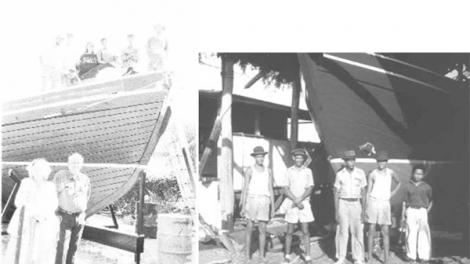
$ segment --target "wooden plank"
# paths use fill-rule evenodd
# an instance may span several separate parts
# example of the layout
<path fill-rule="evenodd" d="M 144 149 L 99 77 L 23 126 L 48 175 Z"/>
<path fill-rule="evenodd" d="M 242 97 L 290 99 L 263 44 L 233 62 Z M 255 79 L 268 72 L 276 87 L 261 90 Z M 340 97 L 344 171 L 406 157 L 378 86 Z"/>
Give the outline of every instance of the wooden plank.
<path fill-rule="evenodd" d="M 95 174 L 94 177 L 90 177 L 91 182 L 93 185 L 98 184 L 100 184 L 107 181 L 111 181 L 117 179 L 121 177 L 128 177 L 126 176 L 130 173 L 128 172 L 132 172 L 132 169 L 119 169 L 111 171 L 105 173 Z"/>
<path fill-rule="evenodd" d="M 54 102 L 72 99 L 80 96 L 87 97 L 101 94 L 123 92 L 141 89 L 144 87 L 157 82 L 162 78 L 161 74 L 149 73 L 151 74 L 143 74 L 126 77 L 121 78 L 117 80 L 96 83 L 80 85 L 75 86 L 70 88 L 51 91 L 35 96 L 7 102 L 3 105 L 3 110 L 10 110 L 19 109 L 31 106 L 54 103 Z M 130 79 L 127 82 L 126 78 Z"/>
<path fill-rule="evenodd" d="M 131 95 L 119 97 L 113 97 L 113 95 L 105 95 L 99 100 L 94 100 L 86 98 L 82 98 L 83 102 L 66 102 L 62 105 L 57 105 L 48 106 L 40 105 L 35 108 L 26 109 L 19 112 L 4 112 L 2 122 L 4 124 L 18 124 L 38 120 L 51 119 L 59 117 L 65 117 L 87 113 L 94 113 L 102 111 L 105 111 L 117 108 L 124 108 L 127 106 L 136 106 L 151 102 L 161 103 L 164 99 L 166 95 L 164 92 L 157 94 L 153 92 L 143 94 L 137 95 Z"/>
<path fill-rule="evenodd" d="M 119 182 L 127 181 L 130 175 L 129 172 L 124 172 L 114 177 L 116 178 L 109 178 L 98 182 L 94 182 L 92 185 L 94 189 L 99 188 L 103 189 L 102 188 L 111 186 Z"/>
<path fill-rule="evenodd" d="M 118 199 L 130 190 L 135 184 L 137 180 L 138 172 L 141 170 L 135 169 L 130 176 L 127 182 L 123 185 L 117 191 L 110 194 L 101 199 L 97 200 L 87 211 L 87 215 L 90 215 L 98 211 L 112 203 Z"/>
<path fill-rule="evenodd" d="M 84 148 L 68 148 L 68 152 L 62 152 L 52 151 L 46 150 L 41 153 L 40 151 L 32 153 L 18 153 L 14 155 L 10 155 L 3 157 L 3 161 L 14 161 L 19 159 L 32 160 L 39 157 L 38 156 L 45 158 L 50 161 L 55 162 L 63 162 L 67 161 L 67 155 L 76 152 L 80 153 L 90 162 L 95 163 L 99 162 L 106 163 L 114 163 L 113 161 L 115 157 L 129 157 L 142 154 L 142 148 L 148 144 L 144 138 L 137 144 L 125 145 L 117 147 L 113 147 L 94 152 L 91 150 Z"/>
<path fill-rule="evenodd" d="M 212 129 L 209 137 L 208 142 L 204 149 L 203 153 L 200 159 L 199 173 L 202 178 L 202 175 L 206 165 L 209 158 L 213 152 L 217 147 L 217 143 L 219 135 L 220 135 L 221 123 L 221 116 L 217 117 L 214 123 L 214 127 Z"/>
<path fill-rule="evenodd" d="M 92 120 L 80 121 L 72 123 L 62 123 L 57 125 L 53 127 L 44 127 L 38 128 L 34 130 L 4 132 L 4 136 L 2 138 L 8 142 L 13 139 L 22 137 L 26 136 L 35 138 L 42 137 L 57 135 L 57 133 L 71 133 L 75 129 L 81 132 L 93 131 L 93 129 L 98 129 L 102 127 L 107 127 L 114 126 L 135 124 L 137 122 L 148 120 L 156 120 L 157 114 L 153 112 L 147 112 L 143 114 L 133 116 L 133 115 L 128 116 L 124 115 L 108 117 L 104 117 L 96 118 Z"/>
<path fill-rule="evenodd" d="M 83 238 L 92 241 L 105 245 L 136 253 L 140 253 L 143 252 L 144 236 L 131 233 L 126 233 L 114 229 L 102 228 L 86 225 L 83 232 Z"/>
<path fill-rule="evenodd" d="M 59 116 L 48 118 L 33 120 L 28 122 L 18 123 L 6 123 L 2 125 L 3 132 L 7 132 L 23 130 L 32 129 L 36 130 L 37 128 L 50 126 L 54 127 L 57 125 L 67 123 L 73 123 L 79 121 L 84 121 L 102 117 L 109 117 L 119 115 L 131 115 L 135 113 L 140 113 L 148 111 L 155 111 L 155 109 L 159 109 L 161 107 L 161 103 L 153 101 L 151 101 L 144 104 L 132 105 L 110 109 L 106 109 L 89 112 L 79 114 L 64 116 Z"/>
<path fill-rule="evenodd" d="M 126 182 L 127 182 L 127 179 L 125 179 L 123 180 L 114 182 L 109 184 L 94 186 L 95 189 L 104 192 L 110 190 L 114 190 L 119 189 L 120 186 Z"/>
<path fill-rule="evenodd" d="M 112 142 L 107 142 L 93 141 L 88 144 L 76 144 L 72 141 L 67 145 L 60 145 L 48 144 L 44 146 L 37 145 L 33 148 L 29 148 L 29 151 L 21 150 L 16 150 L 3 153 L 5 160 L 20 160 L 25 157 L 32 157 L 47 156 L 47 157 L 63 155 L 63 153 L 67 153 L 80 152 L 84 157 L 106 155 L 104 154 L 110 152 L 115 153 L 116 151 L 123 152 L 120 150 L 127 148 L 134 148 L 145 144 L 149 137 L 144 137 L 134 138 L 130 137 L 126 140 L 118 141 L 120 140 L 115 140 Z M 119 145 L 119 147 L 115 146 Z"/>
<path fill-rule="evenodd" d="M 95 144 L 107 144 L 111 145 L 116 144 L 121 142 L 125 142 L 139 138 L 148 138 L 150 135 L 150 129 L 147 131 L 140 129 L 135 128 L 130 130 L 115 131 L 108 133 L 99 134 L 90 136 L 73 138 L 73 145 L 89 145 L 98 146 Z M 3 147 L 3 156 L 10 152 L 26 151 L 39 148 L 39 147 L 46 148 L 64 148 L 70 145 L 70 139 L 64 139 L 62 140 L 58 140 L 51 143 L 41 144 L 43 146 L 38 146 L 38 144 L 10 144 Z M 120 135 L 117 137 L 112 137 L 113 134 Z"/>
<path fill-rule="evenodd" d="M 122 126 L 135 126 L 139 126 L 141 122 L 151 121 L 156 119 L 156 115 L 148 114 L 147 115 L 126 117 L 124 116 L 118 119 L 99 119 L 92 123 L 84 123 L 70 124 L 53 128 L 36 129 L 37 133 L 32 132 L 28 133 L 6 133 L 2 140 L 7 140 L 8 143 L 4 144 L 9 144 L 16 139 L 17 140 L 21 137 L 26 136 L 33 139 L 41 136 L 46 138 L 57 135 L 67 135 L 71 133 L 77 132 L 81 133 L 93 131 L 93 129 L 100 131 L 109 128 L 118 128 Z"/>
<path fill-rule="evenodd" d="M 16 144 L 20 144 L 33 143 L 38 144 L 34 141 L 62 141 L 67 140 L 70 138 L 77 138 L 81 134 L 89 132 L 95 132 L 100 135 L 107 136 L 112 136 L 113 134 L 124 133 L 127 131 L 143 130 L 147 130 L 154 126 L 155 120 L 153 119 L 145 119 L 145 120 L 134 122 L 124 123 L 117 125 L 108 126 L 104 126 L 93 129 L 92 127 L 85 131 L 76 130 L 74 131 L 60 131 L 56 133 L 53 132 L 47 133 L 47 136 L 41 137 L 36 137 L 32 136 L 24 135 L 23 142 L 21 137 L 15 137 L 15 139 L 9 140 L 3 140 L 3 146 L 8 146 Z M 90 135 L 85 135 L 79 138 L 93 137 L 94 133 Z"/>

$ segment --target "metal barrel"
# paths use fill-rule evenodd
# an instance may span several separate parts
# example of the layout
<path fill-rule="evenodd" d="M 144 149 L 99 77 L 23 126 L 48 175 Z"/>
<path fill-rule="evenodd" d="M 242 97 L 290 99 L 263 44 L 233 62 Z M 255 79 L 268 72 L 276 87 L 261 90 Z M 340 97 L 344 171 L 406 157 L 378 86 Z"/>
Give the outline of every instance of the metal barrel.
<path fill-rule="evenodd" d="M 158 221 L 157 235 L 158 245 L 158 263 L 163 264 L 181 264 L 190 262 L 192 249 L 193 221 L 191 215 L 175 214 L 158 214 Z"/>

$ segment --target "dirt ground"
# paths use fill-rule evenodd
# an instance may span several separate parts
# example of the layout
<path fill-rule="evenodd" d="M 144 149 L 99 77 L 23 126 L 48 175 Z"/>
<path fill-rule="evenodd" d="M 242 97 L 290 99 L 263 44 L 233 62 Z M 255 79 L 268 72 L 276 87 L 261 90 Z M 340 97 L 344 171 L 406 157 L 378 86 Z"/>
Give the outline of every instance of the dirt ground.
<path fill-rule="evenodd" d="M 82 239 L 79 249 L 76 255 L 76 264 L 93 264 L 97 263 L 112 264 L 131 264 L 135 263 L 134 258 L 134 254 L 130 252 Z M 141 264 L 158 264 L 158 240 L 156 239 L 146 238 L 144 244 L 144 251 L 141 255 Z M 111 218 L 99 215 L 94 215 L 87 220 L 87 224 L 93 223 L 95 225 L 99 225 L 103 226 L 112 224 Z M 9 237 L 8 235 L 2 235 L 2 256 L 3 256 Z M 128 230 L 134 230 L 134 226 L 127 225 L 118 220 L 121 229 Z M 187 259 L 186 263 L 191 263 L 190 255 Z M 2 228 L 7 228 L 4 224 Z"/>
<path fill-rule="evenodd" d="M 461 234 L 455 234 L 439 231 L 432 232 L 433 240 L 433 251 L 430 263 L 435 264 L 470 264 L 470 260 L 468 257 L 468 247 L 462 243 L 462 238 Z M 257 243 L 255 240 L 251 251 L 253 252 L 250 261 L 244 258 L 245 249 L 243 245 L 243 239 L 239 234 L 233 235 L 236 253 L 232 254 L 224 248 L 222 244 L 218 245 L 214 242 L 204 243 L 200 243 L 199 260 L 199 264 L 206 264 L 247 263 L 251 264 L 258 263 L 262 263 L 257 250 Z M 310 248 L 311 253 L 312 263 L 319 264 L 331 264 L 335 262 L 334 257 L 334 237 L 332 233 L 324 238 L 311 238 Z M 268 238 L 268 249 L 266 255 L 266 263 L 281 263 L 283 260 L 283 247 L 284 241 L 282 236 Z M 402 250 L 392 245 L 390 264 L 401 264 L 408 263 L 404 258 Z M 303 257 L 303 253 L 299 246 L 294 246 L 292 256 L 295 260 L 290 263 L 295 264 L 305 263 Z M 383 250 L 379 247 L 372 257 L 374 258 L 367 263 L 374 264 L 379 264 L 383 263 Z M 346 264 L 353 264 L 352 257 L 349 254 Z"/>

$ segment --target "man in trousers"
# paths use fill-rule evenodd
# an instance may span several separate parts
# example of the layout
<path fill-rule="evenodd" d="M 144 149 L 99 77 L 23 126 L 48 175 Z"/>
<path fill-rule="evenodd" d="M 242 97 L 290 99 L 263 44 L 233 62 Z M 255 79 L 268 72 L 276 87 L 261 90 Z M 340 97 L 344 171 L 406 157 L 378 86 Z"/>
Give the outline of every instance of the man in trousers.
<path fill-rule="evenodd" d="M 241 215 L 247 218 L 246 241 L 246 246 L 245 257 L 247 261 L 250 259 L 251 239 L 254 223 L 258 223 L 259 237 L 259 253 L 261 262 L 266 262 L 265 253 L 267 221 L 274 216 L 274 193 L 273 188 L 274 180 L 271 172 L 264 164 L 264 159 L 267 152 L 260 146 L 256 146 L 251 154 L 251 155 L 255 160 L 255 164 L 246 170 L 244 177 L 244 185 L 242 190 L 241 203 Z"/>
<path fill-rule="evenodd" d="M 65 244 L 68 240 L 68 249 L 65 255 L 65 264 L 74 264 L 75 257 L 81 238 L 85 224 L 85 220 L 87 205 L 91 192 L 90 180 L 88 176 L 80 172 L 83 165 L 84 159 L 79 153 L 75 153 L 68 157 L 68 169 L 58 171 L 54 177 L 54 182 L 57 188 L 59 207 L 57 212 L 60 217 L 60 228 L 59 239 L 57 244 L 56 259 L 55 264 L 62 264 L 63 262 Z"/>
<path fill-rule="evenodd" d="M 383 239 L 384 255 L 384 264 L 387 264 L 389 259 L 389 227 L 391 224 L 391 213 L 390 198 L 396 194 L 400 187 L 400 182 L 394 171 L 387 167 L 388 157 L 388 153 L 385 151 L 379 151 L 376 156 L 377 164 L 377 168 L 370 172 L 368 179 L 368 183 L 365 220 L 369 224 L 368 243 L 368 252 L 367 260 L 370 261 L 372 260 L 373 243 L 376 231 L 376 225 L 380 226 Z M 392 185 L 394 181 L 396 184 Z M 392 186 L 394 187 L 392 191 Z"/>
<path fill-rule="evenodd" d="M 349 237 L 349 232 L 351 232 L 351 245 L 353 258 L 355 263 L 359 264 L 364 262 L 363 224 L 364 214 L 362 209 L 364 205 L 367 184 L 365 174 L 362 169 L 355 167 L 355 162 L 356 154 L 354 150 L 344 151 L 343 158 L 345 165 L 342 169 L 337 172 L 334 185 L 335 191 L 335 202 L 336 220 L 338 224 L 336 236 L 336 254 L 337 260 L 336 264 L 343 264 L 346 258 L 348 241 Z"/>
<path fill-rule="evenodd" d="M 431 254 L 431 235 L 428 220 L 428 214 L 432 207 L 432 189 L 423 179 L 426 172 L 425 167 L 421 165 L 417 165 L 413 167 L 412 174 L 412 179 L 406 186 L 405 200 L 403 206 L 405 206 L 406 210 L 404 218 L 406 222 L 407 238 L 407 256 L 411 262 L 415 262 L 418 258 L 422 261 L 429 261 Z"/>
<path fill-rule="evenodd" d="M 305 262 L 311 262 L 310 249 L 310 237 L 308 228 L 308 224 L 314 220 L 310 204 L 310 196 L 314 186 L 314 183 L 312 171 L 304 165 L 307 157 L 307 151 L 304 149 L 294 149 L 291 153 L 295 164 L 288 169 L 286 174 L 287 184 L 284 188 L 284 192 L 287 196 L 286 200 L 287 204 L 285 219 L 288 224 L 285 245 L 285 249 L 286 251 L 284 263 L 289 263 L 292 261 L 291 256 L 291 251 L 292 235 L 296 224 L 300 223 L 302 228 L 304 248 L 305 248 Z"/>

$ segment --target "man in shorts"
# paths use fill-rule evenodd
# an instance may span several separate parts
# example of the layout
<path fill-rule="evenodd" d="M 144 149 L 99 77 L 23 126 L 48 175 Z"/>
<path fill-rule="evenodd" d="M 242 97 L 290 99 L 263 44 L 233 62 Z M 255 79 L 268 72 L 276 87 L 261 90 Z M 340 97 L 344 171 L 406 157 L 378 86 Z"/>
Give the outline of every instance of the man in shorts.
<path fill-rule="evenodd" d="M 389 227 L 391 224 L 391 213 L 390 198 L 396 194 L 400 187 L 401 183 L 393 170 L 387 167 L 388 158 L 388 153 L 385 151 L 379 151 L 376 157 L 377 163 L 377 168 L 370 172 L 368 180 L 368 188 L 367 193 L 365 222 L 369 223 L 368 244 L 368 261 L 372 260 L 373 243 L 374 241 L 376 229 L 376 225 L 380 225 L 383 239 L 384 255 L 384 264 L 388 263 L 389 257 Z M 392 191 L 393 182 L 395 182 L 395 186 Z"/>
<path fill-rule="evenodd" d="M 250 260 L 251 239 L 254 223 L 258 223 L 259 235 L 259 248 L 260 258 L 265 262 L 266 229 L 267 223 L 274 214 L 274 204 L 273 177 L 271 172 L 264 164 L 265 155 L 267 154 L 261 146 L 256 146 L 251 154 L 256 163 L 245 171 L 244 182 L 241 199 L 241 214 L 246 217 L 247 221 L 246 244 L 246 258 Z"/>
<path fill-rule="evenodd" d="M 295 164 L 287 170 L 286 178 L 287 182 L 284 191 L 287 197 L 286 214 L 285 219 L 288 224 L 285 245 L 285 263 L 291 262 L 291 251 L 292 235 L 296 224 L 300 222 L 301 224 L 303 236 L 303 241 L 305 249 L 305 262 L 311 262 L 310 249 L 310 237 L 308 228 L 308 224 L 314 221 L 309 199 L 314 186 L 313 175 L 311 170 L 307 167 L 304 164 L 308 155 L 305 149 L 294 149 L 291 153 Z"/>

